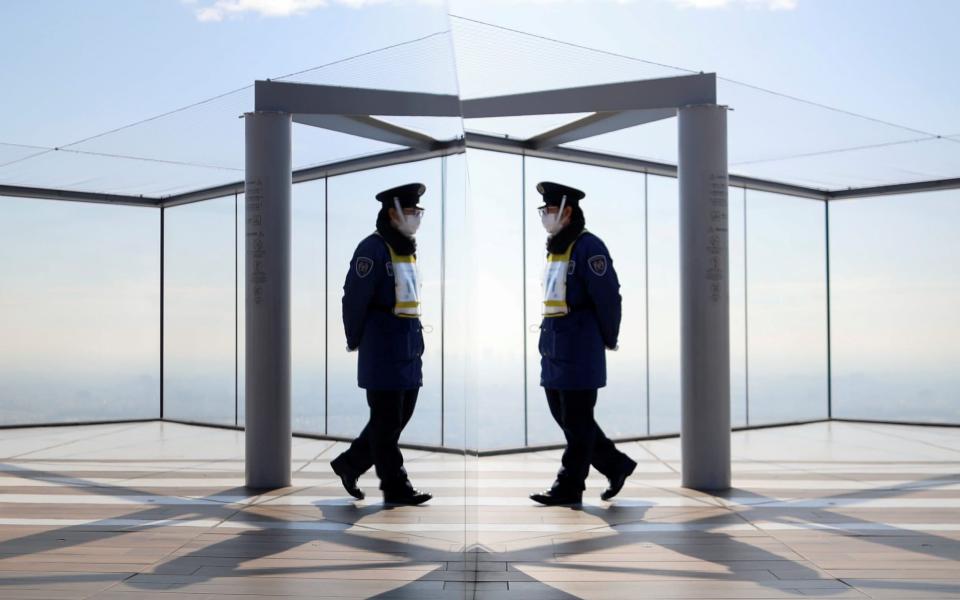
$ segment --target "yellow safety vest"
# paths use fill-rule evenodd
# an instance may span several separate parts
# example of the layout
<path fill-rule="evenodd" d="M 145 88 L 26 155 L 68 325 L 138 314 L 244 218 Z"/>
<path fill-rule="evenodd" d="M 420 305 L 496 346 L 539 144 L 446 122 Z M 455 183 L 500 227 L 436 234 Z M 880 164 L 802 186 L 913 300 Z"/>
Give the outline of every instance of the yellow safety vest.
<path fill-rule="evenodd" d="M 566 280 L 573 248 L 576 242 L 574 239 L 563 254 L 548 253 L 542 283 L 544 295 L 542 317 L 561 317 L 569 313 L 569 308 L 566 301 Z"/>
<path fill-rule="evenodd" d="M 397 255 L 388 242 L 387 244 L 393 267 L 393 273 L 395 284 L 395 290 L 396 302 L 392 313 L 403 318 L 417 318 L 421 317 L 420 286 L 419 270 L 414 255 Z"/>

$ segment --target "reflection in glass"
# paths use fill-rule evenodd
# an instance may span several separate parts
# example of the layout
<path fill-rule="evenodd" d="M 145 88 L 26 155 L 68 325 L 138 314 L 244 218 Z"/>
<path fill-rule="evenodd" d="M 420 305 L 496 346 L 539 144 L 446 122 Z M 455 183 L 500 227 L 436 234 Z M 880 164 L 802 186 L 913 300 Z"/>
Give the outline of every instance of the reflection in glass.
<path fill-rule="evenodd" d="M 0 263 L 0 414 L 1 425 L 108 420 L 159 417 L 160 317 L 160 213 L 155 209 L 2 197 L 0 207 L 0 230 L 6 251 Z"/>
<path fill-rule="evenodd" d="M 417 260 L 423 279 L 422 302 L 425 349 L 423 360 L 424 385 L 420 391 L 414 415 L 404 431 L 401 442 L 431 444 L 440 444 L 442 378 L 441 243 L 442 209 L 441 162 L 437 159 L 372 170 L 329 178 L 327 192 L 328 239 L 327 243 L 329 278 L 327 289 L 327 389 L 328 434 L 352 437 L 359 433 L 369 415 L 364 391 L 357 387 L 357 353 L 347 353 L 342 318 L 343 284 L 351 258 L 359 242 L 375 230 L 376 216 L 380 206 L 374 197 L 378 192 L 404 183 L 421 182 L 428 188 L 420 202 L 427 210 L 417 235 Z"/>
<path fill-rule="evenodd" d="M 609 251 L 620 282 L 623 309 L 618 352 L 606 352 L 607 368 L 607 386 L 599 391 L 596 412 L 597 421 L 610 439 L 646 434 L 646 343 L 644 178 L 642 174 L 542 159 L 526 158 L 526 221 L 527 267 L 526 271 L 527 321 L 528 325 L 540 325 L 542 303 L 541 274 L 544 266 L 546 234 L 534 208 L 542 204 L 542 197 L 535 189 L 539 181 L 554 181 L 583 190 L 587 195 L 581 202 L 588 230 L 602 239 Z M 543 389 L 539 384 L 540 358 L 538 347 L 538 330 L 532 328 L 527 338 L 529 441 L 530 445 L 563 442 L 562 432 L 550 415 Z"/>

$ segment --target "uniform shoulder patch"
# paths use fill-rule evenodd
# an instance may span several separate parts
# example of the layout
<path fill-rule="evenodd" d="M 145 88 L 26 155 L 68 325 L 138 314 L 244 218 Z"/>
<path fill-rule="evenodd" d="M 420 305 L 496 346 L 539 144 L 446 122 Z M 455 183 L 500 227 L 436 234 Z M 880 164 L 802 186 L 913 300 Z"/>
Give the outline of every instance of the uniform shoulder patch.
<path fill-rule="evenodd" d="M 606 255 L 596 255 L 588 258 L 588 264 L 592 272 L 597 276 L 604 276 L 607 270 L 608 262 Z"/>
<path fill-rule="evenodd" d="M 359 278 L 364 278 L 370 274 L 373 270 L 374 263 L 371 258 L 360 256 L 355 261 L 355 269 L 356 273 Z"/>

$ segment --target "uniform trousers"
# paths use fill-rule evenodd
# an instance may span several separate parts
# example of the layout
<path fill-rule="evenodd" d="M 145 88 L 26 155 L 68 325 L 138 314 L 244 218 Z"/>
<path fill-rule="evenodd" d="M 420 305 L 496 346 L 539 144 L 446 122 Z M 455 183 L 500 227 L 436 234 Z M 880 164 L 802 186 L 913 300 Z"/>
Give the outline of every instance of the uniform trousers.
<path fill-rule="evenodd" d="M 337 468 L 358 477 L 373 465 L 380 482 L 380 490 L 395 490 L 407 485 L 408 477 L 403 465 L 403 457 L 398 444 L 401 433 L 413 414 L 420 388 L 405 390 L 366 390 L 367 402 L 370 409 L 369 420 L 357 438 L 351 443 L 350 447 L 334 460 Z"/>
<path fill-rule="evenodd" d="M 552 416 L 563 431 L 566 441 L 566 447 L 564 451 L 554 487 L 565 491 L 582 492 L 585 488 L 585 482 L 591 465 L 604 475 L 610 477 L 617 475 L 632 461 L 627 455 L 617 449 L 613 442 L 608 439 L 594 419 L 594 409 L 597 399 L 597 389 L 577 390 L 561 390 L 545 388 L 546 396 Z"/>

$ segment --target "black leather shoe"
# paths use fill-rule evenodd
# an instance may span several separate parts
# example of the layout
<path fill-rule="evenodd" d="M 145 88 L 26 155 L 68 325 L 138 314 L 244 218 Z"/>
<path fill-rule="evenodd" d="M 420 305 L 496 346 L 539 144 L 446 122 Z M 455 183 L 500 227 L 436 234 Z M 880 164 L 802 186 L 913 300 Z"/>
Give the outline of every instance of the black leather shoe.
<path fill-rule="evenodd" d="M 362 489 L 358 487 L 357 483 L 358 477 L 349 473 L 345 470 L 338 469 L 335 461 L 331 461 L 331 467 L 335 474 L 339 476 L 342 484 L 347 493 L 357 499 L 361 500 L 365 498 L 365 494 Z"/>
<path fill-rule="evenodd" d="M 625 466 L 619 473 L 612 477 L 608 477 L 609 486 L 601 495 L 601 500 L 608 501 L 620 492 L 626 480 L 635 470 L 637 463 L 631 459 L 627 458 L 628 462 Z"/>
<path fill-rule="evenodd" d="M 582 492 L 564 491 L 555 487 L 542 492 L 530 494 L 530 499 L 542 504 L 550 506 L 556 505 L 577 504 L 582 503 Z"/>
<path fill-rule="evenodd" d="M 384 490 L 383 495 L 384 503 L 390 504 L 411 505 L 418 505 L 424 503 L 432 498 L 432 494 L 415 489 L 408 482 L 406 485 L 396 489 Z"/>

